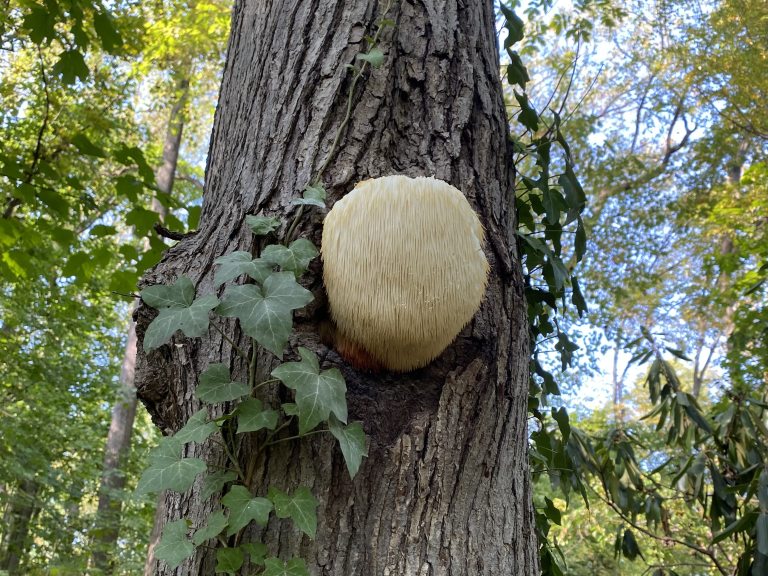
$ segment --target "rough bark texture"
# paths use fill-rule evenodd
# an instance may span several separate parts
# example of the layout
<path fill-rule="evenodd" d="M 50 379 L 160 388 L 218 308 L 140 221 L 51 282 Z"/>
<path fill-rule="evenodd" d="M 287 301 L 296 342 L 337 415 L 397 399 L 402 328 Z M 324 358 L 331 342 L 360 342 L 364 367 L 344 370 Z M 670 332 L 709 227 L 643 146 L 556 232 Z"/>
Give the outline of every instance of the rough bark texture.
<path fill-rule="evenodd" d="M 320 501 L 317 539 L 302 537 L 289 521 L 272 521 L 265 531 L 254 530 L 246 536 L 261 539 L 280 557 L 303 556 L 315 575 L 532 575 L 538 571 L 527 461 L 526 409 L 529 348 L 520 270 L 514 242 L 513 179 L 501 89 L 492 0 L 400 0 L 390 14 L 397 24 L 385 32 L 381 46 L 387 61 L 359 84 L 352 117 L 339 151 L 323 178 L 331 203 L 349 191 L 357 180 L 389 174 L 433 175 L 463 190 L 487 229 L 486 252 L 492 267 L 490 287 L 479 313 L 451 347 L 429 367 L 403 375 L 358 373 L 320 343 L 317 328 L 325 313 L 319 261 L 304 282 L 317 299 L 296 317 L 297 331 L 286 360 L 299 343 L 318 352 L 324 367 L 338 366 L 346 377 L 351 418 L 362 420 L 370 439 L 369 456 L 352 482 L 331 439 L 317 436 L 298 443 L 279 444 L 259 462 L 254 491 L 263 494 L 269 485 L 291 491 L 299 484 L 309 486 Z M 293 210 L 290 204 L 326 157 L 333 135 L 343 118 L 350 75 L 345 64 L 353 64 L 382 6 L 375 1 L 297 0 L 274 2 L 247 0 L 235 4 L 229 50 L 209 158 L 200 232 L 176 245 L 144 283 L 167 283 L 186 273 L 203 293 L 212 291 L 213 259 L 233 250 L 258 250 L 244 222 L 246 214 L 287 215 Z M 138 394 L 165 433 L 176 431 L 200 407 L 193 395 L 198 376 L 210 362 L 229 362 L 234 377 L 244 378 L 245 368 L 228 343 L 213 330 L 204 339 L 179 338 L 146 356 L 139 350 Z M 188 517 L 196 527 L 219 505 L 217 497 L 202 502 L 199 482 L 187 494 L 166 497 L 167 520 Z M 212 574 L 215 555 L 202 548 L 175 572 L 159 562 L 156 574 Z M 322 215 L 317 209 L 302 222 L 302 234 L 319 244 Z M 214 446 L 188 445 L 187 454 L 223 462 Z M 250 348 L 233 321 L 214 320 L 243 347 Z M 155 311 L 139 308 L 137 330 L 140 340 Z M 277 361 L 268 353 L 259 354 L 259 374 L 267 375 Z M 240 456 L 246 463 L 253 453 L 246 449 Z"/>
<path fill-rule="evenodd" d="M 26 479 L 21 481 L 11 502 L 11 509 L 8 515 L 9 523 L 3 531 L 7 534 L 6 541 L 6 546 L 0 561 L 0 571 L 6 571 L 9 576 L 21 575 L 22 561 L 27 555 L 32 539 L 30 532 L 30 525 L 35 514 L 38 509 L 37 494 L 41 486 L 35 479 Z"/>

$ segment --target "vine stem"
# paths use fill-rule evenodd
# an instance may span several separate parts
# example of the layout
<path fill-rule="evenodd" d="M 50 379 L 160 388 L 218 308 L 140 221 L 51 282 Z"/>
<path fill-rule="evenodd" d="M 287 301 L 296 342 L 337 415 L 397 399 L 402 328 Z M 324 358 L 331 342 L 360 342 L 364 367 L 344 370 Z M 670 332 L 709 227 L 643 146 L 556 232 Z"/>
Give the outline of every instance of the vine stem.
<path fill-rule="evenodd" d="M 364 60 L 362 64 L 358 67 L 352 66 L 355 71 L 352 79 L 346 104 L 345 116 L 338 128 L 326 158 L 311 181 L 312 185 L 319 184 L 322 176 L 332 160 L 335 154 L 343 133 L 347 126 L 351 118 L 355 89 L 358 82 L 365 72 L 369 62 Z M 304 205 L 299 205 L 297 212 L 286 234 L 286 244 L 288 244 L 293 240 L 293 236 L 303 215 Z M 375 47 L 377 44 L 384 26 L 380 22 L 369 46 L 369 49 Z M 379 18 L 384 18 L 392 7 L 392 0 L 389 0 L 384 10 Z"/>
<path fill-rule="evenodd" d="M 265 443 L 265 446 L 271 446 L 280 443 L 284 442 L 303 438 L 312 435 L 330 432 L 330 429 L 321 429 L 308 432 L 307 433 L 283 438 L 270 442 Z"/>
<path fill-rule="evenodd" d="M 249 357 L 223 330 L 214 323 L 209 324 L 227 341 L 240 357 L 249 362 Z"/>

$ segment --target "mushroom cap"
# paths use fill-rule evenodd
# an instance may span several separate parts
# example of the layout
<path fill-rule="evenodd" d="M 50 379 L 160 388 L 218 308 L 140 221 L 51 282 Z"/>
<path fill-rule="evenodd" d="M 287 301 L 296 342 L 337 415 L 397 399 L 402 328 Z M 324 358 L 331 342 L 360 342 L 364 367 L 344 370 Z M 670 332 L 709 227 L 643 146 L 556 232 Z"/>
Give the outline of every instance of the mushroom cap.
<path fill-rule="evenodd" d="M 324 267 L 324 281 L 328 296 L 331 315 L 341 336 L 360 346 L 386 368 L 395 371 L 409 371 L 426 365 L 441 353 L 469 322 L 481 304 L 487 284 L 489 266 L 483 251 L 484 231 L 477 215 L 461 192 L 446 182 L 430 177 L 409 178 L 403 174 L 361 181 L 350 193 L 337 202 L 325 218 L 321 250 Z"/>

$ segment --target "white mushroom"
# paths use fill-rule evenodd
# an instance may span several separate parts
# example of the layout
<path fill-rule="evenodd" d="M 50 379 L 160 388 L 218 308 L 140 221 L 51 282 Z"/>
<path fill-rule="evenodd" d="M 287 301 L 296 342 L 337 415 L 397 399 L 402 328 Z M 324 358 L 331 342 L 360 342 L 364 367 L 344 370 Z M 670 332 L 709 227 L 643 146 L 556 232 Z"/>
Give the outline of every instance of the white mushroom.
<path fill-rule="evenodd" d="M 478 217 L 461 192 L 447 183 L 430 177 L 413 178 L 395 175 L 360 182 L 350 193 L 336 203 L 325 219 L 322 240 L 325 285 L 329 300 L 331 315 L 340 337 L 360 347 L 385 368 L 395 371 L 409 371 L 426 365 L 441 353 L 469 322 L 479 307 L 486 290 L 489 266 L 482 249 L 485 234 Z"/>

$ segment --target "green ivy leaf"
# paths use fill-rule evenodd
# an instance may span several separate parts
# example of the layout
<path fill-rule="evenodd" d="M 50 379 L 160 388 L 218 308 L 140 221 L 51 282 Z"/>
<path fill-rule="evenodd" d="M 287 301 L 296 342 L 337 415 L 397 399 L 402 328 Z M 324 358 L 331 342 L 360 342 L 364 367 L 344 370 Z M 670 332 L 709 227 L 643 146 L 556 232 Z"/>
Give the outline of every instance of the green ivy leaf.
<path fill-rule="evenodd" d="M 315 258 L 319 253 L 316 247 L 307 239 L 300 238 L 291 243 L 289 247 L 278 245 L 270 245 L 265 247 L 261 255 L 262 259 L 280 266 L 283 271 L 293 271 L 298 278 L 308 267 L 311 260 Z"/>
<path fill-rule="evenodd" d="M 63 52 L 59 55 L 59 59 L 53 67 L 53 72 L 60 75 L 63 83 L 69 85 L 74 84 L 76 77 L 81 81 L 85 81 L 88 77 L 89 71 L 82 54 L 78 50 L 72 49 Z"/>
<path fill-rule="evenodd" d="M 212 538 L 214 538 L 220 534 L 228 525 L 228 517 L 224 510 L 219 510 L 209 516 L 205 524 L 196 531 L 192 539 L 193 543 L 197 546 L 201 545 Z"/>
<path fill-rule="evenodd" d="M 238 571 L 243 564 L 244 560 L 244 555 L 243 550 L 239 547 L 235 548 L 221 548 L 217 549 L 216 554 L 217 564 L 215 569 L 217 573 L 222 572 L 233 575 Z"/>
<path fill-rule="evenodd" d="M 230 377 L 229 369 L 225 364 L 219 363 L 210 365 L 199 377 L 199 383 L 195 391 L 195 396 L 203 402 L 210 404 L 233 401 L 250 394 L 250 386 L 246 383 L 236 382 L 232 381 Z"/>
<path fill-rule="evenodd" d="M 246 274 L 261 284 L 272 274 L 274 265 L 267 261 L 260 259 L 253 259 L 252 255 L 248 252 L 242 251 L 237 251 L 230 254 L 220 257 L 213 262 L 221 267 L 215 272 L 214 285 L 218 286 L 242 275 Z"/>
<path fill-rule="evenodd" d="M 327 196 L 326 191 L 320 182 L 315 184 L 307 186 L 303 192 L 303 198 L 294 200 L 292 203 L 296 205 L 310 205 L 322 208 L 326 207 L 325 201 Z"/>
<path fill-rule="evenodd" d="M 312 294 L 297 283 L 293 274 L 288 272 L 280 272 L 271 274 L 264 282 L 263 286 L 253 285 L 229 286 L 217 311 L 221 316 L 238 318 L 245 333 L 280 358 L 292 330 L 292 310 L 303 307 L 312 300 Z"/>
<path fill-rule="evenodd" d="M 95 12 L 93 20 L 94 28 L 101 41 L 104 50 L 110 54 L 117 54 L 122 47 L 123 41 L 112 19 L 107 12 Z"/>
<path fill-rule="evenodd" d="M 221 470 L 210 474 L 204 478 L 202 492 L 201 496 L 202 500 L 206 500 L 212 495 L 221 491 L 226 484 L 233 481 L 237 478 L 237 474 L 233 471 L 225 470 Z"/>
<path fill-rule="evenodd" d="M 185 276 L 181 276 L 174 285 L 155 285 L 147 287 L 141 291 L 142 300 L 148 305 L 156 309 L 169 308 L 183 308 L 188 307 L 193 303 L 195 294 L 195 289 L 191 280 Z"/>
<path fill-rule="evenodd" d="M 530 79 L 526 69 L 518 53 L 514 51 L 508 51 L 510 62 L 507 67 L 507 77 L 510 85 L 518 85 L 524 89 L 526 84 Z"/>
<path fill-rule="evenodd" d="M 299 528 L 303 532 L 311 538 L 315 538 L 317 523 L 317 519 L 316 510 L 318 502 L 307 487 L 301 487 L 298 488 L 292 496 L 274 487 L 270 487 L 269 492 L 269 498 L 273 503 L 278 518 L 291 518 Z"/>
<path fill-rule="evenodd" d="M 268 552 L 268 548 L 261 542 L 242 543 L 239 547 L 249 554 L 249 561 L 253 564 L 264 565 L 264 560 Z"/>
<path fill-rule="evenodd" d="M 369 63 L 374 68 L 379 68 L 383 64 L 385 56 L 381 50 L 375 47 L 371 49 L 367 53 L 357 54 L 356 58 L 364 61 Z"/>
<path fill-rule="evenodd" d="M 174 437 L 162 438 L 157 448 L 156 447 L 149 455 L 150 466 L 143 472 L 136 489 L 136 493 L 141 494 L 169 489 L 178 492 L 184 492 L 190 488 L 197 474 L 206 470 L 206 462 L 197 458 L 183 458 L 181 454 L 182 450 L 182 442 Z"/>
<path fill-rule="evenodd" d="M 258 236 L 264 236 L 275 230 L 279 227 L 281 221 L 278 218 L 261 216 L 247 215 L 246 218 L 246 225 L 250 227 L 253 233 Z"/>
<path fill-rule="evenodd" d="M 529 100 L 525 94 L 514 91 L 514 95 L 521 109 L 521 110 L 518 116 L 518 121 L 532 132 L 537 132 L 539 125 L 539 117 L 535 109 L 530 105 Z"/>
<path fill-rule="evenodd" d="M 229 528 L 227 535 L 230 536 L 236 533 L 248 524 L 253 520 L 258 524 L 262 526 L 266 525 L 273 507 L 272 502 L 266 498 L 260 497 L 253 497 L 249 490 L 243 486 L 239 485 L 234 485 L 231 489 L 221 500 L 222 504 L 230 509 Z"/>
<path fill-rule="evenodd" d="M 303 434 L 313 429 L 320 423 L 328 419 L 331 412 L 341 421 L 347 423 L 346 387 L 343 377 L 338 369 L 334 368 L 320 372 L 319 365 L 317 358 L 313 353 L 305 348 L 299 347 L 301 361 L 284 363 L 273 370 L 271 375 L 280 380 L 288 387 L 295 390 L 295 401 L 299 411 L 299 433 Z"/>
<path fill-rule="evenodd" d="M 516 14 L 513 10 L 508 7 L 502 2 L 500 5 L 500 9 L 506 20 L 504 27 L 508 33 L 504 43 L 504 48 L 507 49 L 516 43 L 522 40 L 524 36 L 524 22 Z"/>
<path fill-rule="evenodd" d="M 217 306 L 219 302 L 215 296 L 209 294 L 193 301 L 194 293 L 194 286 L 189 278 L 182 275 L 173 286 L 151 286 L 141 291 L 141 297 L 147 305 L 160 309 L 160 313 L 150 324 L 144 336 L 144 346 L 146 350 L 150 350 L 168 342 L 177 330 L 181 330 L 189 338 L 202 336 L 208 328 L 209 320 L 209 311 Z"/>
<path fill-rule="evenodd" d="M 297 558 L 292 559 L 286 562 L 276 558 L 268 558 L 264 560 L 265 569 L 262 576 L 309 576 L 309 572 L 303 559 Z"/>
<path fill-rule="evenodd" d="M 184 518 L 177 521 L 168 523 L 164 528 L 162 537 L 155 549 L 155 555 L 157 559 L 165 561 L 169 568 L 173 569 L 180 565 L 184 560 L 193 554 L 195 547 L 186 535 L 188 528 L 187 522 Z"/>
<path fill-rule="evenodd" d="M 366 444 L 366 437 L 360 422 L 353 422 L 346 426 L 341 423 L 332 413 L 329 419 L 329 429 L 333 436 L 337 439 L 351 478 L 354 478 L 358 471 L 362 461 L 362 458 L 368 455 Z"/>
<path fill-rule="evenodd" d="M 278 418 L 278 413 L 272 409 L 263 410 L 261 400 L 253 398 L 249 398 L 240 403 L 236 410 L 237 420 L 237 433 L 255 432 L 264 429 L 274 430 L 277 424 Z"/>
<path fill-rule="evenodd" d="M 216 423 L 208 421 L 208 416 L 207 409 L 203 408 L 190 417 L 185 426 L 175 433 L 173 437 L 183 443 L 194 442 L 201 443 L 218 430 Z"/>

